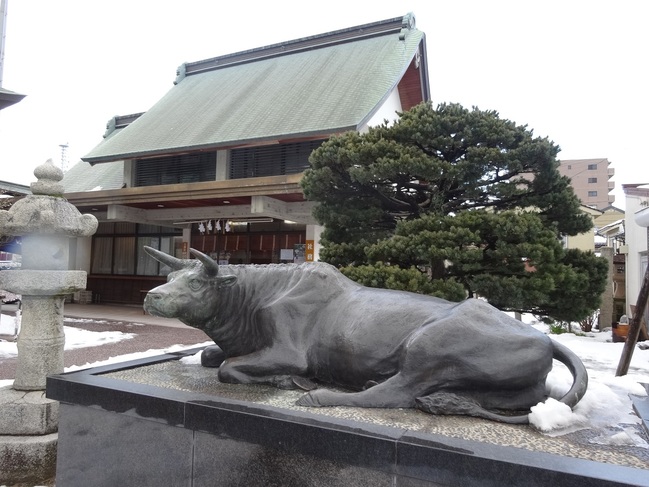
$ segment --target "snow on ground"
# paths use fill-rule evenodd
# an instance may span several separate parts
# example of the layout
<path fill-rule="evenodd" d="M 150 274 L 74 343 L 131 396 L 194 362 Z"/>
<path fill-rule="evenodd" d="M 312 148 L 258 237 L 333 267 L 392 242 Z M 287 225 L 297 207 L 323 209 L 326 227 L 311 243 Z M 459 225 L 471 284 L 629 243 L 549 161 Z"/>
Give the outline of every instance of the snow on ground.
<path fill-rule="evenodd" d="M 124 340 L 133 338 L 136 334 L 109 331 L 107 332 L 97 332 L 85 330 L 67 326 L 64 326 L 65 340 L 65 349 L 68 350 L 96 346 L 100 346 L 105 344 L 114 343 Z M 16 327 L 16 317 L 2 314 L 0 322 L 0 335 L 9 336 L 14 334 Z M 7 357 L 12 357 L 17 355 L 17 350 L 16 343 L 12 341 L 0 342 L 0 358 Z M 74 321 L 89 321 L 87 320 L 71 320 Z M 99 323 L 102 321 L 95 321 Z"/>
<path fill-rule="evenodd" d="M 115 331 L 96 332 L 64 325 L 65 341 L 64 350 L 79 348 L 99 346 L 133 338 L 137 333 L 126 333 Z M 165 353 L 214 344 L 210 341 L 188 346 L 176 345 L 163 349 L 151 349 L 146 351 L 121 355 L 102 361 L 64 368 L 68 372 L 104 365 L 158 355 Z M 16 317 L 2 314 L 0 321 L 0 335 L 7 339 L 14 334 Z M 0 358 L 17 357 L 17 345 L 15 341 L 8 340 L 4 341 L 0 340 Z M 68 323 L 81 322 L 102 324 L 109 323 L 105 320 L 75 319 L 66 317 L 64 321 Z M 0 387 L 13 384 L 11 380 L 0 380 Z"/>
<path fill-rule="evenodd" d="M 557 401 L 572 385 L 572 376 L 566 367 L 556 362 L 546 381 L 546 388 L 550 398 L 531 409 L 530 423 L 543 433 L 552 436 L 559 436 L 581 429 L 590 428 L 602 433 L 596 440 L 600 444 L 627 445 L 649 448 L 649 444 L 636 433 L 634 426 L 640 423 L 640 419 L 634 414 L 629 394 L 646 397 L 647 393 L 640 383 L 649 383 L 649 350 L 635 349 L 628 374 L 622 377 L 616 377 L 615 372 L 622 353 L 624 343 L 612 343 L 610 331 L 580 334 L 566 333 L 549 337 L 568 347 L 579 356 L 588 370 L 589 380 L 588 391 L 572 412 L 566 405 Z M 95 332 L 65 326 L 66 349 L 96 346 L 132 338 L 135 334 L 116 332 Z M 166 352 L 206 345 L 210 342 L 189 347 L 180 345 L 161 350 L 153 350 L 123 355 L 99 362 L 66 368 L 66 372 L 158 355 Z M 0 324 L 0 335 L 12 335 L 16 323 L 13 317 L 2 314 Z M 0 358 L 16 356 L 17 352 L 15 341 L 0 342 Z M 187 364 L 200 366 L 199 354 L 181 360 Z M 545 325 L 525 320 L 547 335 L 550 329 Z M 0 381 L 0 386 L 10 385 L 12 381 Z"/>
<path fill-rule="evenodd" d="M 551 398 L 531 409 L 530 420 L 533 425 L 548 435 L 556 436 L 585 428 L 591 428 L 602 431 L 601 443 L 608 444 L 623 444 L 649 447 L 647 443 L 636 435 L 630 426 L 640 423 L 640 419 L 634 414 L 629 394 L 646 397 L 647 393 L 641 383 L 649 383 L 649 350 L 635 349 L 627 375 L 616 378 L 615 373 L 621 357 L 624 343 L 613 343 L 611 339 L 611 331 L 603 332 L 586 333 L 580 336 L 570 333 L 549 336 L 554 340 L 558 341 L 569 348 L 578 355 L 588 370 L 589 384 L 586 394 L 571 412 L 569 407 L 557 401 L 571 386 L 572 378 L 567 368 L 555 362 L 555 366 L 548 376 L 546 383 L 546 389 Z M 544 332 L 548 331 L 544 325 L 533 325 Z"/>
<path fill-rule="evenodd" d="M 114 363 L 123 362 L 159 355 L 166 353 L 176 352 L 188 349 L 201 347 L 203 348 L 209 345 L 213 345 L 214 341 L 208 341 L 190 345 L 175 345 L 162 349 L 150 349 L 146 351 L 121 355 L 117 357 L 112 357 L 107 360 L 89 363 L 79 366 L 71 366 L 65 368 L 65 372 L 69 372 L 106 365 Z M 0 381 L 0 386 L 2 386 L 2 381 Z M 200 366 L 200 357 L 198 363 Z"/>

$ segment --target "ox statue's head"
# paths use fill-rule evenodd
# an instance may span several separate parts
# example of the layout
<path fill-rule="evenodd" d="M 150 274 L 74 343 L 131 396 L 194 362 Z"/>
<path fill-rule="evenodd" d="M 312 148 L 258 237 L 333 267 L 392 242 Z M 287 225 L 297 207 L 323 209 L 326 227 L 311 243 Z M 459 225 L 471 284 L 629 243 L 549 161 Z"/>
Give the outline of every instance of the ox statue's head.
<path fill-rule="evenodd" d="M 228 275 L 220 277 L 218 263 L 206 255 L 194 249 L 190 249 L 190 253 L 197 259 L 180 259 L 145 245 L 144 250 L 151 256 L 160 262 L 170 267 L 172 271 L 168 276 L 166 283 L 155 288 L 148 292 L 144 301 L 144 310 L 152 315 L 178 319 L 183 322 L 193 327 L 200 328 L 215 315 L 218 305 L 220 289 L 235 284 L 236 276 Z"/>

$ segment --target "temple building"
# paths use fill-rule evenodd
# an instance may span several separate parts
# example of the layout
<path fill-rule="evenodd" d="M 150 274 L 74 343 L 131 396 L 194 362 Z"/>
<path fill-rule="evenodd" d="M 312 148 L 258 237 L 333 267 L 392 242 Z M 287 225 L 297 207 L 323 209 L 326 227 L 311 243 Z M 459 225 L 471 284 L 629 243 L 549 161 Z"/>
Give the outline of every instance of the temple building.
<path fill-rule="evenodd" d="M 385 120 L 394 121 L 399 113 L 430 99 L 425 34 L 416 29 L 413 14 L 181 65 L 172 89 L 146 112 L 116 117 L 109 121 L 103 141 L 64 175 L 65 197 L 83 213 L 93 213 L 101 223 L 93 238 L 79 239 L 73 252 L 76 269 L 88 270 L 88 287 L 101 302 L 141 304 L 145 292 L 163 282 L 168 270 L 143 252 L 144 244 L 183 258 L 189 258 L 189 248 L 195 248 L 223 263 L 248 263 L 259 264 L 318 260 L 320 227 L 311 215 L 312 203 L 305 200 L 299 184 L 311 153 L 331 136 L 349 131 L 363 132 Z"/>

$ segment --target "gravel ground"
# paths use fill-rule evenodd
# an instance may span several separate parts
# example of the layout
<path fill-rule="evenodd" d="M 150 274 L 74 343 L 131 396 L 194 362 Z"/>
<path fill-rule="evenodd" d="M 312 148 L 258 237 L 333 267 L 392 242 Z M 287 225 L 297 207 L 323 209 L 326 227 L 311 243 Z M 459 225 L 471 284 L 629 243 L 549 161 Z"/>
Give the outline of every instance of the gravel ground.
<path fill-rule="evenodd" d="M 121 321 L 100 320 L 102 321 L 72 319 L 65 317 L 64 325 L 97 332 L 112 331 L 134 334 L 133 338 L 123 340 L 119 342 L 70 350 L 66 350 L 64 354 L 65 367 L 76 366 L 82 366 L 122 355 L 152 350 L 165 349 L 175 345 L 191 345 L 200 344 L 210 340 L 204 332 L 188 327 L 173 327 L 144 324 L 137 324 Z M 15 378 L 17 358 L 0 358 L 0 380 Z"/>

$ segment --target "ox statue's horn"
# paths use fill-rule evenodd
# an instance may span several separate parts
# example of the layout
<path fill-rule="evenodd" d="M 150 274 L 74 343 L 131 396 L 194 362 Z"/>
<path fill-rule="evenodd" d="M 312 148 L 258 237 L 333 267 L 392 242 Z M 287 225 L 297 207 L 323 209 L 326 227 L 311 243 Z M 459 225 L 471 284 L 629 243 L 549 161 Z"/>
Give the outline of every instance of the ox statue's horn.
<path fill-rule="evenodd" d="M 194 256 L 203 264 L 204 268 L 208 275 L 213 276 L 217 276 L 218 274 L 219 267 L 217 262 L 207 255 L 201 252 L 191 248 L 190 253 Z"/>
<path fill-rule="evenodd" d="M 150 256 L 174 270 L 179 270 L 186 267 L 186 263 L 183 259 L 179 259 L 175 257 L 163 252 L 148 246 L 144 246 L 144 249 Z"/>

